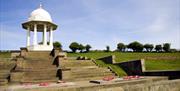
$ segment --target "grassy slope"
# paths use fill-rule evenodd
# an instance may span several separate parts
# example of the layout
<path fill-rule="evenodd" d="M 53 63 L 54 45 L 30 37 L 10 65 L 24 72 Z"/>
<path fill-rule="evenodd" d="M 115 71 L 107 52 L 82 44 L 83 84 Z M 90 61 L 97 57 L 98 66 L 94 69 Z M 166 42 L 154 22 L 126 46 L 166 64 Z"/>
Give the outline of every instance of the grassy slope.
<path fill-rule="evenodd" d="M 111 65 L 106 64 L 99 60 L 96 60 L 99 58 L 110 55 L 115 55 L 116 57 L 115 61 L 120 62 L 126 61 L 140 59 L 145 59 L 146 69 L 149 70 L 180 70 L 180 53 L 128 53 L 112 52 L 99 52 L 93 53 L 93 52 L 91 53 L 68 53 L 68 56 L 76 56 L 74 57 L 81 56 L 85 56 L 95 59 L 97 63 L 102 65 L 105 66 L 111 66 L 114 70 L 118 72 L 119 75 L 125 75 L 125 73 L 121 68 Z"/>

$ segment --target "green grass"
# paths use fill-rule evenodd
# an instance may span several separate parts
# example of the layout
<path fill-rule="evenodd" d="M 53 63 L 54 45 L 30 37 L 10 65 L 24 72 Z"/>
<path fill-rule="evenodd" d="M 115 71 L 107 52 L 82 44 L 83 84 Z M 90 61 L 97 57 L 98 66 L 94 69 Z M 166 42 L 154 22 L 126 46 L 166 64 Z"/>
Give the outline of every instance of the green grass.
<path fill-rule="evenodd" d="M 128 53 L 112 52 L 91 52 L 89 53 L 68 53 L 68 56 L 73 57 L 84 56 L 89 57 L 95 59 L 97 64 L 99 64 L 103 66 L 111 66 L 115 72 L 116 71 L 120 76 L 122 75 L 126 75 L 126 74 L 121 68 L 114 65 L 108 64 L 103 63 L 101 60 L 97 60 L 97 59 L 107 56 L 111 55 L 115 55 L 116 56 L 115 60 L 117 61 L 115 62 L 121 62 L 133 60 L 140 59 L 145 59 L 145 62 L 146 70 L 180 70 L 180 53 Z"/>
<path fill-rule="evenodd" d="M 117 76 L 123 76 L 127 75 L 125 71 L 121 68 L 116 65 L 111 64 L 107 64 L 100 60 L 96 60 L 96 62 L 99 66 L 104 67 L 109 67 L 110 66 L 114 72 L 115 72 L 119 75 Z"/>

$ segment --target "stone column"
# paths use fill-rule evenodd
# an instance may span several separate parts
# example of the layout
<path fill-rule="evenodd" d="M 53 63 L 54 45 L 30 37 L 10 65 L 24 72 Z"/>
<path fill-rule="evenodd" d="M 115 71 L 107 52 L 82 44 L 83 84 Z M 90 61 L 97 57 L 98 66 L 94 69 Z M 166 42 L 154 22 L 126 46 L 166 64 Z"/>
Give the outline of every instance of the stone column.
<path fill-rule="evenodd" d="M 43 45 L 47 45 L 47 33 L 46 35 L 47 30 L 47 26 L 48 25 L 44 24 L 44 28 L 43 35 Z"/>
<path fill-rule="evenodd" d="M 28 26 L 27 29 L 27 47 L 30 46 L 30 26 Z"/>
<path fill-rule="evenodd" d="M 53 27 L 50 27 L 49 35 L 49 39 L 51 40 L 49 40 L 50 46 L 53 46 Z"/>
<path fill-rule="evenodd" d="M 37 45 L 37 24 L 34 24 L 34 34 L 33 38 L 34 36 L 33 41 L 33 45 Z"/>

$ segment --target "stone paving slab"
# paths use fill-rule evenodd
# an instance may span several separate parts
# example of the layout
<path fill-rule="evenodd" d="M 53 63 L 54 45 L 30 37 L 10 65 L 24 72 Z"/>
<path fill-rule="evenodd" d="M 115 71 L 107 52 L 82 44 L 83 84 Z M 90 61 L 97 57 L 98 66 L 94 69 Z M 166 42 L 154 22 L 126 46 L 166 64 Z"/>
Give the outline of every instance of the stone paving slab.
<path fill-rule="evenodd" d="M 145 77 L 144 79 L 130 80 L 126 80 L 115 82 L 109 82 L 101 84 L 90 83 L 89 81 L 81 81 L 73 82 L 59 83 L 61 84 L 53 83 L 49 83 L 45 86 L 40 86 L 40 84 L 15 84 L 8 86 L 0 87 L 1 88 L 0 91 L 97 91 L 97 89 L 109 88 L 113 88 L 113 89 L 118 87 L 120 89 L 120 87 L 123 86 L 130 85 L 143 84 L 147 84 L 149 82 L 158 81 L 162 81 L 167 79 L 167 77 Z M 107 90 L 103 90 L 101 91 L 105 91 Z M 114 90 L 117 91 L 118 91 L 118 90 Z M 98 91 L 100 91 L 99 89 Z M 110 89 L 109 91 L 111 91 Z M 80 89 L 82 90 L 79 90 Z M 119 90 L 120 91 L 122 90 Z"/>

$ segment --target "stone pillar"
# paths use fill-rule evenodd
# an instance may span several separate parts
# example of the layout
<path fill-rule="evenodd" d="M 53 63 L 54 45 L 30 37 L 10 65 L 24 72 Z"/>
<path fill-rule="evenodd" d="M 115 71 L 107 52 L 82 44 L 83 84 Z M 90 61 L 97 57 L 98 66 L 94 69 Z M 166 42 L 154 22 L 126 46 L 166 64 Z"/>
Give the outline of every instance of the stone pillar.
<path fill-rule="evenodd" d="M 47 28 L 46 24 L 44 24 L 44 28 L 43 35 L 43 45 L 47 45 L 47 36 L 46 31 L 47 33 Z"/>
<path fill-rule="evenodd" d="M 53 46 L 53 27 L 50 27 L 49 36 L 49 45 L 52 46 Z"/>
<path fill-rule="evenodd" d="M 19 48 L 21 49 L 20 55 L 21 57 L 25 57 L 27 54 L 27 50 L 28 52 L 27 48 L 21 47 L 23 48 Z"/>
<path fill-rule="evenodd" d="M 33 41 L 33 45 L 37 45 L 37 24 L 34 24 L 34 34 L 33 38 L 34 36 Z"/>
<path fill-rule="evenodd" d="M 30 46 L 30 26 L 28 26 L 27 29 L 27 47 Z"/>

